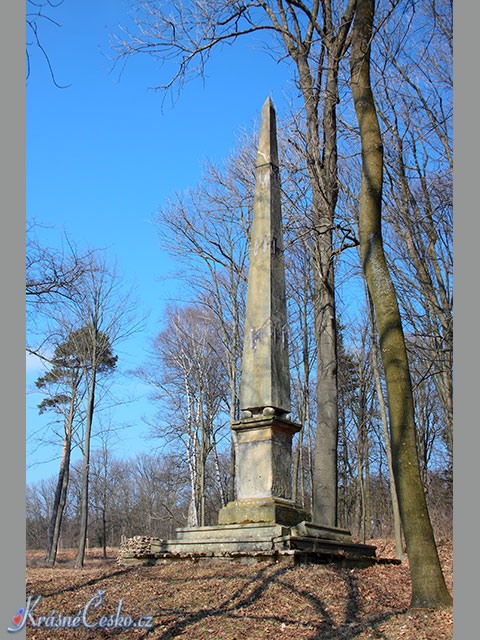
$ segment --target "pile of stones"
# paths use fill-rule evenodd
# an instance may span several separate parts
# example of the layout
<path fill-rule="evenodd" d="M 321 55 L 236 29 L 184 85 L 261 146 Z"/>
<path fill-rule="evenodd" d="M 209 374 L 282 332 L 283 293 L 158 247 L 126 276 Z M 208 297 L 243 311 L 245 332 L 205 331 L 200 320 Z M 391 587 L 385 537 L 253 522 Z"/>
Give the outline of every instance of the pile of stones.
<path fill-rule="evenodd" d="M 138 535 L 131 538 L 127 538 L 122 541 L 119 548 L 119 552 L 117 561 L 120 565 L 124 558 L 140 557 L 151 554 L 152 537 L 146 536 L 140 536 Z"/>

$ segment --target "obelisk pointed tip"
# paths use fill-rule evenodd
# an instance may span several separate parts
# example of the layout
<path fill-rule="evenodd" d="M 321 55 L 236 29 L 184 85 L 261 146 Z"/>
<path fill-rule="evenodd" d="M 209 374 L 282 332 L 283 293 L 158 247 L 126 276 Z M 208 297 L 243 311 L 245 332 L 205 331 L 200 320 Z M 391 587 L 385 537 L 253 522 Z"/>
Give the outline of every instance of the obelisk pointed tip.
<path fill-rule="evenodd" d="M 276 134 L 276 115 L 272 100 L 269 95 L 265 101 L 262 108 L 260 132 L 257 159 L 257 167 L 267 164 L 273 164 L 278 166 L 278 158 Z"/>
<path fill-rule="evenodd" d="M 273 109 L 274 112 L 275 110 L 270 94 L 266 99 L 263 106 L 262 111 L 269 109 Z"/>

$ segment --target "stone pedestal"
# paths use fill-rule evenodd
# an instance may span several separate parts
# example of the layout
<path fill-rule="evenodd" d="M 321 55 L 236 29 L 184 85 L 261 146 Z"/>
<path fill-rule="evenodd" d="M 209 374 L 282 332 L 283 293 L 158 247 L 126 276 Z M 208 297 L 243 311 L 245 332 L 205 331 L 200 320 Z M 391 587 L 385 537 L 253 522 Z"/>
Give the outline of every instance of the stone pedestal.
<path fill-rule="evenodd" d="M 132 539 L 120 556 L 121 564 L 144 564 L 149 565 L 172 560 L 230 559 L 244 561 L 286 561 L 295 563 L 322 562 L 338 562 L 351 566 L 367 566 L 376 562 L 375 546 L 353 543 L 350 531 L 310 522 L 310 515 L 293 501 L 291 492 L 292 438 L 300 429 L 299 425 L 278 414 L 271 408 L 261 411 L 233 423 L 232 428 L 236 444 L 236 464 L 237 498 L 219 511 L 218 525 L 177 529 L 174 540 L 139 539 L 138 549 Z"/>
<path fill-rule="evenodd" d="M 293 502 L 291 492 L 292 438 L 300 429 L 299 425 L 275 414 L 273 410 L 267 409 L 258 415 L 245 418 L 232 424 L 235 439 L 237 499 L 220 510 L 218 520 L 219 524 L 241 524 L 262 522 L 287 526 L 291 526 L 308 519 L 308 514 Z"/>
<path fill-rule="evenodd" d="M 125 547 L 120 549 L 119 563 L 123 565 L 152 565 L 163 562 L 176 561 L 226 560 L 245 562 L 265 561 L 270 562 L 288 562 L 294 564 L 335 562 L 347 566 L 365 567 L 380 561 L 376 557 L 376 550 L 375 546 L 353 543 L 349 531 L 318 526 L 308 522 L 304 522 L 292 527 L 269 523 L 236 524 L 177 529 L 175 540 L 148 539 L 141 537 L 127 540 Z"/>
<path fill-rule="evenodd" d="M 309 518 L 309 514 L 300 508 L 292 501 L 271 498 L 271 499 L 255 499 L 250 500 L 246 499 L 233 501 L 227 504 L 227 506 L 220 510 L 218 519 L 219 525 L 236 524 L 263 523 L 276 524 L 287 526 L 293 526 Z"/>

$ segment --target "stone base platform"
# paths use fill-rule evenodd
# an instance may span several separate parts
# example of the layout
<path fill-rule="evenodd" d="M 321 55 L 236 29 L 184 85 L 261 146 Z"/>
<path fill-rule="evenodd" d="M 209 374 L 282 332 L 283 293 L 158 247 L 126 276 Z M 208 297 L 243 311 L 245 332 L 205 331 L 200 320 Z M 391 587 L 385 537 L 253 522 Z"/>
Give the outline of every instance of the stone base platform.
<path fill-rule="evenodd" d="M 286 561 L 293 564 L 304 563 L 323 563 L 334 562 L 349 566 L 368 566 L 378 562 L 375 546 L 356 543 L 352 542 L 350 533 L 342 529 L 326 527 L 305 521 L 293 526 L 286 526 L 273 523 L 261 523 L 235 524 L 177 529 L 177 538 L 173 540 L 163 540 L 156 538 L 137 537 L 129 539 L 121 546 L 118 561 L 120 565 L 150 565 L 175 560 L 235 560 L 243 562 L 268 561 L 273 562 Z"/>
<path fill-rule="evenodd" d="M 218 520 L 218 525 L 228 525 L 237 524 L 242 526 L 252 523 L 272 523 L 288 527 L 292 527 L 310 519 L 309 513 L 302 509 L 292 501 L 276 497 L 266 497 L 262 498 L 240 499 L 229 503 L 219 511 Z"/>

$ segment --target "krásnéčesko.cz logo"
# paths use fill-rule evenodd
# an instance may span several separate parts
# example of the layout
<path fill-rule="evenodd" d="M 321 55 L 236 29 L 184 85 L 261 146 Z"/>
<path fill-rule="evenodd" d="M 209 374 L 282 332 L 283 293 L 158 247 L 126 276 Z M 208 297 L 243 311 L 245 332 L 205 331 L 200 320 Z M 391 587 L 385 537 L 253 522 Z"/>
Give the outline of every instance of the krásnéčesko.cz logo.
<path fill-rule="evenodd" d="M 105 599 L 105 591 L 99 590 L 75 615 L 64 615 L 53 610 L 47 615 L 39 615 L 34 612 L 42 598 L 39 594 L 34 600 L 34 596 L 28 596 L 25 608 L 20 608 L 12 619 L 13 625 L 7 626 L 7 631 L 13 633 L 23 629 L 27 624 L 33 628 L 57 628 L 72 629 L 83 627 L 91 629 L 108 628 L 119 628 L 123 629 L 134 628 L 143 628 L 147 629 L 152 627 L 153 616 L 144 615 L 134 620 L 130 615 L 122 615 L 123 599 L 119 599 L 117 605 L 115 613 L 100 615 L 97 610 Z"/>

